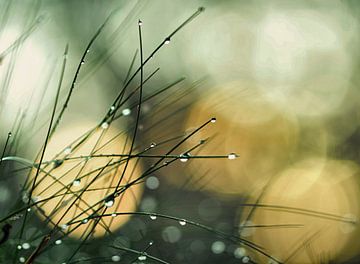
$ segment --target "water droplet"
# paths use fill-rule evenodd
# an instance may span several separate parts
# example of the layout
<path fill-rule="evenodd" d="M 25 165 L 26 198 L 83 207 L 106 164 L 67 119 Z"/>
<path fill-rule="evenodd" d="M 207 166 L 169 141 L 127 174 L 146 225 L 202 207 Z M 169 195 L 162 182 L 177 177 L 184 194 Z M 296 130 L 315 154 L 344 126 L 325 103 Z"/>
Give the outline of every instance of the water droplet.
<path fill-rule="evenodd" d="M 157 216 L 155 215 L 150 215 L 150 219 L 152 220 L 156 220 L 157 218 Z"/>
<path fill-rule="evenodd" d="M 18 250 L 21 250 L 22 248 L 21 244 L 20 246 L 19 244 L 17 247 Z"/>
<path fill-rule="evenodd" d="M 168 45 L 170 42 L 170 38 L 166 38 L 165 40 L 165 44 Z"/>
<path fill-rule="evenodd" d="M 42 198 L 40 196 L 34 196 L 33 195 L 32 200 L 35 204 L 37 202 Z"/>
<path fill-rule="evenodd" d="M 65 147 L 64 154 L 66 155 L 70 154 L 72 150 L 71 147 L 67 147 L 66 149 Z"/>
<path fill-rule="evenodd" d="M 28 208 L 27 211 L 30 212 L 31 210 L 31 208 Z"/>
<path fill-rule="evenodd" d="M 211 119 L 211 123 L 215 123 L 216 122 L 216 118 L 214 117 L 212 118 Z"/>
<path fill-rule="evenodd" d="M 231 153 L 229 154 L 228 155 L 228 159 L 231 160 L 236 159 L 237 155 L 235 153 Z"/>
<path fill-rule="evenodd" d="M 131 114 L 131 110 L 128 108 L 122 110 L 122 114 L 125 116 L 127 116 Z"/>
<path fill-rule="evenodd" d="M 66 224 L 64 224 L 59 227 L 63 230 L 66 230 L 68 227 L 68 225 Z"/>
<path fill-rule="evenodd" d="M 180 219 L 179 224 L 183 226 L 186 225 L 186 220 L 181 220 Z"/>
<path fill-rule="evenodd" d="M 154 143 L 153 141 L 150 145 L 150 148 L 154 148 L 156 145 L 155 141 Z"/>
<path fill-rule="evenodd" d="M 110 108 L 110 111 L 114 111 L 115 110 L 115 106 L 113 104 Z"/>
<path fill-rule="evenodd" d="M 30 248 L 30 244 L 26 242 L 22 244 L 22 248 L 25 249 L 25 250 Z"/>
<path fill-rule="evenodd" d="M 56 159 L 55 161 L 54 159 L 53 166 L 54 170 L 55 169 L 59 167 L 63 164 L 63 162 L 65 161 L 61 160 Z"/>
<path fill-rule="evenodd" d="M 81 180 L 79 179 L 75 179 L 72 184 L 74 186 L 79 186 L 81 184 Z"/>
<path fill-rule="evenodd" d="M 140 19 L 138 22 L 139 27 L 140 25 L 141 27 L 143 23 Z"/>
<path fill-rule="evenodd" d="M 152 246 L 154 242 L 152 240 L 151 242 L 150 240 L 149 245 Z"/>
<path fill-rule="evenodd" d="M 85 62 L 83 61 L 82 60 L 81 65 L 84 65 Z"/>
<path fill-rule="evenodd" d="M 103 122 L 101 125 L 101 126 L 103 129 L 107 129 L 109 126 L 109 124 L 107 122 Z"/>
<path fill-rule="evenodd" d="M 116 217 L 118 215 L 116 213 L 112 213 L 111 215 L 112 217 Z"/>
<path fill-rule="evenodd" d="M 82 220 L 82 224 L 86 224 L 88 222 L 88 218 L 86 218 Z"/>
<path fill-rule="evenodd" d="M 180 161 L 183 162 L 187 162 L 190 156 L 190 153 L 186 153 L 181 155 L 180 156 Z"/>
<path fill-rule="evenodd" d="M 25 262 L 25 258 L 24 257 L 20 257 L 19 260 L 22 264 L 23 263 Z"/>
<path fill-rule="evenodd" d="M 105 201 L 105 206 L 108 207 L 108 208 L 113 206 L 114 204 L 114 200 L 113 196 L 110 196 L 106 198 Z"/>
<path fill-rule="evenodd" d="M 143 261 L 144 261 L 148 258 L 144 255 L 140 255 L 138 258 L 138 260 Z"/>
<path fill-rule="evenodd" d="M 111 260 L 114 262 L 119 262 L 121 259 L 121 257 L 117 255 L 115 255 L 111 257 Z"/>
<path fill-rule="evenodd" d="M 114 201 L 112 200 L 108 200 L 110 201 L 106 201 L 105 204 L 106 207 L 112 207 L 114 203 Z"/>
<path fill-rule="evenodd" d="M 60 239 L 59 239 L 55 241 L 55 244 L 58 245 L 62 244 L 62 240 Z"/>

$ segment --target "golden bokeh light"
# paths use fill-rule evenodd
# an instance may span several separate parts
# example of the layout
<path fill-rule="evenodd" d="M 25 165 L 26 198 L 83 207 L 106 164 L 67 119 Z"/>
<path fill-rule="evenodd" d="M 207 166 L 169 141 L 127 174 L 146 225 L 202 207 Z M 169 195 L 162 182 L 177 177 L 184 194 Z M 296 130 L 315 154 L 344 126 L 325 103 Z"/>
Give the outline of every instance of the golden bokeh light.
<path fill-rule="evenodd" d="M 360 215 L 360 207 L 358 203 L 360 196 L 359 182 L 355 178 L 359 172 L 359 167 L 354 163 L 349 161 L 331 160 L 320 158 L 309 158 L 295 164 L 282 172 L 280 176 L 271 183 L 258 203 L 267 207 L 257 207 L 253 212 L 253 216 L 251 220 L 251 225 L 276 225 L 271 228 L 254 228 L 251 233 L 243 233 L 246 229 L 240 231 L 241 235 L 251 236 L 253 242 L 258 243 L 270 254 L 281 262 L 294 263 L 318 263 L 321 259 L 327 263 L 334 261 L 341 262 L 353 256 L 358 252 L 360 245 L 358 241 L 359 229 L 357 221 Z M 258 259 L 262 262 L 264 257 L 259 255 Z M 286 227 L 280 225 L 296 225 Z"/>
<path fill-rule="evenodd" d="M 240 155 L 238 159 L 230 161 L 221 159 L 215 160 L 204 160 L 200 162 L 194 161 L 189 162 L 189 172 L 194 177 L 201 177 L 205 171 L 209 171 L 208 179 L 211 179 L 204 188 L 221 193 L 236 194 L 241 193 L 245 194 L 256 189 L 262 188 L 271 177 L 288 164 L 294 154 L 297 144 L 298 129 L 296 119 L 286 114 L 279 112 L 277 108 L 262 98 L 256 91 L 255 87 L 243 82 L 234 82 L 216 88 L 209 92 L 207 96 L 203 96 L 192 108 L 185 127 L 192 127 L 196 124 L 200 124 L 213 116 L 217 118 L 217 122 L 201 131 L 188 143 L 188 149 L 202 139 L 209 138 L 208 142 L 199 150 L 191 154 L 202 155 L 216 154 L 221 155 L 234 152 Z"/>
<path fill-rule="evenodd" d="M 51 219 L 52 225 L 60 220 L 59 227 L 63 226 L 66 233 L 77 225 L 64 227 L 68 222 L 83 220 L 100 208 L 104 208 L 104 199 L 113 193 L 121 177 L 125 163 L 114 165 L 104 168 L 108 164 L 116 163 L 120 158 L 111 157 L 85 157 L 93 155 L 128 154 L 130 146 L 126 139 L 126 135 L 115 127 L 97 127 L 85 142 L 75 147 L 84 137 L 82 136 L 94 126 L 94 124 L 84 122 L 58 130 L 51 139 L 46 149 L 44 162 L 50 161 L 49 165 L 44 165 L 43 169 L 38 176 L 37 183 L 32 196 L 39 200 L 53 197 L 51 200 L 40 204 L 37 212 L 43 219 L 45 215 Z M 141 198 L 143 188 L 141 184 L 136 184 L 115 198 L 114 203 L 107 209 L 106 213 L 121 212 L 134 212 Z M 104 217 L 95 228 L 93 236 L 98 238 L 106 233 L 106 227 L 111 231 L 115 231 L 129 220 L 130 215 L 122 215 L 115 217 Z M 120 185 L 120 187 L 140 176 L 141 170 L 134 160 L 130 161 Z M 68 236 L 80 238 L 90 231 L 94 220 L 87 221 Z M 76 202 L 74 206 L 70 206 L 86 186 L 87 189 Z M 36 169 L 33 169 L 29 180 L 33 182 Z M 82 212 L 84 212 L 81 216 L 77 216 Z M 74 144 L 68 145 L 75 140 Z M 97 213 L 101 214 L 102 210 Z"/>

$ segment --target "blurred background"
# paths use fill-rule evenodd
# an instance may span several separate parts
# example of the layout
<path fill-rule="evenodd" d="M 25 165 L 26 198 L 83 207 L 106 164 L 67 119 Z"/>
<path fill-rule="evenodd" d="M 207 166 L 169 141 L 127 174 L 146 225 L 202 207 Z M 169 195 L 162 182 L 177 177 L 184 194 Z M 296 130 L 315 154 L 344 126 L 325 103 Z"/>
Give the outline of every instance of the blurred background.
<path fill-rule="evenodd" d="M 164 142 L 149 153 L 163 155 L 180 140 L 212 117 L 216 117 L 216 123 L 207 126 L 179 147 L 175 154 L 185 153 L 201 140 L 207 141 L 187 155 L 208 156 L 237 154 L 236 159 L 211 158 L 178 160 L 148 176 L 134 194 L 123 199 L 125 204 L 131 204 L 127 210 L 158 213 L 205 225 L 227 234 L 225 238 L 217 233 L 178 221 L 159 217 L 133 216 L 110 225 L 111 234 L 93 237 L 84 244 L 70 263 L 154 263 L 158 261 L 137 253 L 116 249 L 110 245 L 121 246 L 151 255 L 171 263 L 360 263 L 359 225 L 360 207 L 360 154 L 359 33 L 360 3 L 354 0 L 332 1 L 231 1 L 200 0 L 192 1 L 141 0 L 127 1 L 64 0 L 52 1 L 0 1 L 0 145 L 4 147 L 8 131 L 13 132 L 4 156 L 17 156 L 34 162 L 44 142 L 56 94 L 65 47 L 69 45 L 66 68 L 58 104 L 58 113 L 65 101 L 77 68 L 88 43 L 105 20 L 112 14 L 91 48 L 79 75 L 70 101 L 49 148 L 49 152 L 54 154 L 102 120 L 128 78 L 129 67 L 135 57 L 132 73 L 139 67 L 138 18 L 142 21 L 144 59 L 174 30 L 201 6 L 206 10 L 174 35 L 144 67 L 144 79 L 160 68 L 144 85 L 143 96 L 150 99 L 143 102 L 136 140 L 136 148 L 143 149 L 154 143 Z M 10 238 L 0 246 L 0 260 L 4 263 L 22 263 L 28 257 L 51 228 L 32 210 L 21 239 L 16 235 L 21 228 L 21 219 L 13 220 Z M 27 173 L 17 162 L 0 163 L 0 212 L 1 218 L 24 206 L 23 191 Z M 65 263 L 81 242 L 81 234 L 64 238 L 41 255 L 35 263 Z M 130 140 L 134 132 L 138 96 L 134 95 L 119 111 L 123 115 L 116 123 L 113 133 L 124 132 L 121 142 Z M 144 171 L 152 165 L 152 159 L 140 158 L 137 162 L 137 171 Z M 260 246 L 264 254 L 236 240 L 239 236 Z M 129 85 L 129 90 L 134 91 L 140 83 L 139 73 Z M 118 153 L 113 141 L 114 148 L 107 149 L 107 154 Z M 153 97 L 159 91 L 172 84 L 171 88 Z M 50 209 L 38 207 L 48 215 Z M 49 153 L 45 160 L 52 160 Z"/>

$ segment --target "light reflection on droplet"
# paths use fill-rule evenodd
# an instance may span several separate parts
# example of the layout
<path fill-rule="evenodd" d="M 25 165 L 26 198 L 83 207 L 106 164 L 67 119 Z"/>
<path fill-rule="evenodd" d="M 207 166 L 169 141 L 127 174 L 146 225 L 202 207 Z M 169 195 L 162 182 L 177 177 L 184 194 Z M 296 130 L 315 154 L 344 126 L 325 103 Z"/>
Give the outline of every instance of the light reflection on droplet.
<path fill-rule="evenodd" d="M 79 186 L 81 182 L 81 180 L 79 179 L 77 179 L 73 181 L 73 186 Z"/>
<path fill-rule="evenodd" d="M 64 154 L 66 155 L 70 154 L 72 150 L 71 147 L 67 147 L 66 149 L 65 147 Z"/>
<path fill-rule="evenodd" d="M 189 160 L 190 154 L 191 153 L 187 153 L 180 155 L 180 161 L 183 162 L 187 162 Z"/>
<path fill-rule="evenodd" d="M 237 155 L 235 153 L 231 153 L 228 155 L 228 159 L 231 160 L 236 159 Z"/>
<path fill-rule="evenodd" d="M 150 219 L 152 220 L 156 220 L 157 218 L 157 216 L 155 215 L 150 215 Z"/>
<path fill-rule="evenodd" d="M 179 224 L 182 226 L 186 225 L 186 220 L 181 220 L 180 219 Z"/>
<path fill-rule="evenodd" d="M 125 116 L 127 116 L 131 114 L 131 110 L 128 108 L 126 108 L 122 110 L 122 114 Z"/>
<path fill-rule="evenodd" d="M 26 242 L 22 244 L 22 248 L 25 249 L 25 250 L 30 248 L 30 244 Z"/>
<path fill-rule="evenodd" d="M 109 126 L 109 124 L 107 122 L 103 122 L 101 125 L 101 126 L 103 129 L 107 129 Z"/>
<path fill-rule="evenodd" d="M 42 198 L 40 196 L 34 196 L 33 195 L 32 200 L 35 204 L 37 202 Z"/>
<path fill-rule="evenodd" d="M 105 201 L 105 206 L 108 207 L 108 208 L 113 206 L 114 205 L 114 201 L 113 197 L 109 196 L 111 197 L 108 197 Z"/>

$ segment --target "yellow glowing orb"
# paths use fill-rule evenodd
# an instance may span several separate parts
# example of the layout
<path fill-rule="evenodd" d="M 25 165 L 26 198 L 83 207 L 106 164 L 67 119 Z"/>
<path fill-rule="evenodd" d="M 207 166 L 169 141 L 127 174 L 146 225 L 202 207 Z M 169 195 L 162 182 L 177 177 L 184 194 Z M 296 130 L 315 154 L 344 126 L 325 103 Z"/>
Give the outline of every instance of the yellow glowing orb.
<path fill-rule="evenodd" d="M 187 142 L 188 150 L 202 139 L 209 139 L 202 147 L 193 151 L 191 155 L 222 155 L 236 152 L 240 157 L 234 160 L 219 159 L 189 160 L 189 175 L 194 178 L 194 182 L 204 186 L 203 188 L 221 193 L 234 194 L 251 192 L 255 189 L 260 188 L 274 175 L 285 166 L 286 166 L 296 150 L 298 133 L 296 120 L 283 113 L 279 112 L 276 107 L 261 98 L 254 87 L 240 82 L 224 85 L 210 92 L 194 104 L 186 123 L 186 128 L 194 129 L 212 117 L 216 117 L 216 123 L 209 125 L 198 133 Z M 207 173 L 205 180 L 195 181 Z"/>
<path fill-rule="evenodd" d="M 95 219 L 85 220 L 89 216 L 96 211 L 99 215 L 103 212 L 106 201 L 104 201 L 115 189 L 122 175 L 126 162 L 119 163 L 120 157 L 92 157 L 86 158 L 87 156 L 117 154 L 128 154 L 130 146 L 130 139 L 126 141 L 126 135 L 115 127 L 104 125 L 93 130 L 86 140 L 83 135 L 92 128 L 95 124 L 83 123 L 58 130 L 51 139 L 46 149 L 44 162 L 51 162 L 42 166 L 42 170 L 38 176 L 37 183 L 32 195 L 33 199 L 41 200 L 50 197 L 54 197 L 50 200 L 39 204 L 37 212 L 43 219 L 45 215 L 51 219 L 51 226 L 59 222 L 58 226 L 63 228 L 65 233 L 69 232 L 69 236 L 76 237 L 84 236 L 90 231 Z M 108 200 L 106 214 L 117 212 L 135 212 L 144 187 L 137 183 L 115 198 L 114 202 Z M 97 237 L 104 235 L 107 231 L 114 231 L 124 224 L 129 220 L 130 215 L 120 215 L 115 217 L 104 217 L 97 225 L 92 236 Z M 131 160 L 120 183 L 120 187 L 140 176 L 141 169 L 135 164 L 135 160 Z M 72 225 L 66 225 L 70 222 L 76 220 L 82 223 L 76 230 L 72 231 L 79 223 Z M 30 175 L 30 182 L 33 182 L 36 169 L 34 168 Z M 80 199 L 73 203 L 81 193 Z M 103 168 L 109 163 L 109 167 Z M 83 192 L 84 188 L 88 189 Z"/>
<path fill-rule="evenodd" d="M 269 226 L 273 227 L 252 228 L 250 233 L 247 228 L 240 230 L 240 235 L 251 236 L 251 241 L 261 245 L 265 251 L 283 263 L 321 263 L 328 263 L 332 261 L 339 263 L 354 255 L 360 248 L 358 237 L 360 229 L 357 222 L 360 215 L 360 207 L 358 203 L 360 197 L 359 184 L 357 180 L 359 169 L 355 163 L 347 161 L 340 161 L 320 159 L 308 159 L 297 163 L 288 169 L 283 171 L 280 176 L 267 188 L 259 203 L 268 207 L 259 207 L 255 210 L 250 222 L 252 225 Z M 265 256 L 258 256 L 259 263 L 265 263 Z M 247 214 L 243 214 L 243 223 Z M 286 227 L 281 225 L 291 225 Z"/>

